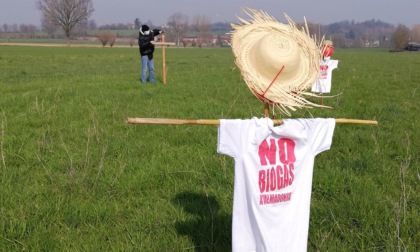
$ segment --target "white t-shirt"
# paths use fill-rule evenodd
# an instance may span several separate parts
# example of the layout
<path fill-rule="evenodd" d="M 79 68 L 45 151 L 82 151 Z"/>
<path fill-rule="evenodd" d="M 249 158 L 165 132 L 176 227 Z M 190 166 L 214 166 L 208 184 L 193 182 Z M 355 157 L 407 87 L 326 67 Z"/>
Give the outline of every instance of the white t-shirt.
<path fill-rule="evenodd" d="M 338 60 L 333 60 L 329 58 L 331 57 L 326 57 L 321 61 L 320 65 L 320 69 L 319 76 L 317 80 L 312 86 L 312 92 L 323 93 L 330 93 L 331 91 L 332 75 L 332 71 L 338 67 Z"/>
<path fill-rule="evenodd" d="M 335 124 L 335 119 L 285 119 L 282 125 L 275 127 L 269 118 L 254 118 L 246 120 L 220 120 L 218 139 L 218 153 L 229 155 L 235 159 L 234 190 L 232 232 L 232 250 L 237 252 L 258 251 L 306 251 L 309 226 L 310 204 L 314 159 L 317 154 L 330 148 Z"/>

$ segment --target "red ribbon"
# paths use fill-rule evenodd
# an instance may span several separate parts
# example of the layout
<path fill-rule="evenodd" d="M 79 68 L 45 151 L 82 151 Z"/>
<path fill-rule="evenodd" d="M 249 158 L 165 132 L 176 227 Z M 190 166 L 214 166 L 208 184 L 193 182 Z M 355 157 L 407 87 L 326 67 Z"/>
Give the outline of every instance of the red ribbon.
<path fill-rule="evenodd" d="M 266 98 L 264 97 L 265 95 L 274 83 L 275 81 L 278 77 L 284 68 L 284 64 L 277 74 L 270 84 L 267 88 L 262 95 L 262 98 Z"/>

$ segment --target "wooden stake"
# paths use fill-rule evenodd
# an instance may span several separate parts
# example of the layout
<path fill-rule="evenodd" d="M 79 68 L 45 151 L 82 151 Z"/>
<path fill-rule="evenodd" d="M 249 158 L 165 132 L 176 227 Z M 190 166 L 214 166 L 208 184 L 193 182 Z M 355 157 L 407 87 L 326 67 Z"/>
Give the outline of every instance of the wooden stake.
<path fill-rule="evenodd" d="M 125 123 L 134 124 L 191 124 L 212 125 L 216 125 L 220 124 L 220 121 L 218 120 L 207 119 L 201 120 L 196 120 L 176 119 L 155 118 L 127 118 Z"/>
<path fill-rule="evenodd" d="M 163 84 L 166 85 L 166 71 L 165 54 L 165 35 L 162 34 L 162 61 L 163 61 L 162 65 L 162 69 L 163 73 L 162 72 L 163 78 Z"/>
<path fill-rule="evenodd" d="M 186 124 L 209 125 L 219 125 L 221 120 L 215 119 L 201 119 L 197 120 L 179 119 L 154 118 L 126 118 L 126 123 L 131 124 L 178 124 L 178 125 L 182 124 Z M 349 119 L 341 118 L 339 119 L 335 119 L 336 123 L 360 124 L 376 125 L 379 123 L 375 120 L 371 120 Z M 274 124 L 282 124 L 284 120 L 278 119 L 273 119 Z"/>
<path fill-rule="evenodd" d="M 269 105 L 266 101 L 264 104 L 264 117 L 269 117 Z"/>

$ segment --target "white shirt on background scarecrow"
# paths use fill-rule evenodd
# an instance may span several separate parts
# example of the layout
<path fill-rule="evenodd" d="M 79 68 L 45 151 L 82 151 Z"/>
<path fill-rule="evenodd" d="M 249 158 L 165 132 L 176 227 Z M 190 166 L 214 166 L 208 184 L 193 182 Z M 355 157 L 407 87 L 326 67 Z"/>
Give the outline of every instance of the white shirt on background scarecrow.
<path fill-rule="evenodd" d="M 332 80 L 332 71 L 338 67 L 338 60 L 334 60 L 329 57 L 324 57 L 320 64 L 320 70 L 319 77 L 312 87 L 312 92 L 321 93 L 329 93 L 331 92 Z"/>

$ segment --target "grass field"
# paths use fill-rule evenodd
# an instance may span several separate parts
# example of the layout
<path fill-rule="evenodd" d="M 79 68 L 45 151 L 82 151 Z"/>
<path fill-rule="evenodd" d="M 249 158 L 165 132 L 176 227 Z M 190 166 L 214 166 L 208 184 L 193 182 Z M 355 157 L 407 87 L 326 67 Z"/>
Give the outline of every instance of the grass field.
<path fill-rule="evenodd" d="M 95 48 L 0 46 L 0 251 L 230 251 L 233 184 L 233 159 L 216 153 L 217 127 L 189 125 L 129 125 L 124 122 L 126 117 L 197 119 L 246 118 L 263 116 L 263 106 L 249 91 L 234 64 L 231 49 L 186 49 L 170 48 L 166 51 L 167 85 L 162 85 L 161 50 L 156 50 L 155 61 L 158 83 L 140 85 L 140 66 L 137 48 Z M 293 118 L 326 117 L 377 120 L 378 126 L 342 124 L 336 126 L 331 150 L 321 153 L 315 161 L 308 251 L 420 251 L 420 134 L 419 130 L 420 98 L 420 53 L 390 53 L 385 50 L 337 49 L 332 58 L 339 59 L 339 68 L 333 71 L 333 94 L 341 94 L 322 101 L 334 109 L 299 110 L 293 114 Z"/>

